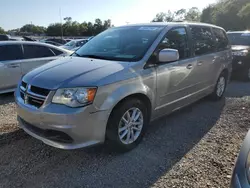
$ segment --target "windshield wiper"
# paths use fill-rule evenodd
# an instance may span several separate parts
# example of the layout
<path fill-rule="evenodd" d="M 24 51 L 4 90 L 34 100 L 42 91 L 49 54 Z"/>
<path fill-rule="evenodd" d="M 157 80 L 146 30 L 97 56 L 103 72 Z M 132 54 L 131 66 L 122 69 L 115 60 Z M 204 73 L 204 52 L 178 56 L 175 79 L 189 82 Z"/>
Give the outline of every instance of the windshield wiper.
<path fill-rule="evenodd" d="M 82 55 L 79 57 L 84 57 L 98 59 L 109 60 L 113 60 L 110 58 L 96 55 Z M 79 55 L 79 54 L 78 53 L 78 55 Z"/>

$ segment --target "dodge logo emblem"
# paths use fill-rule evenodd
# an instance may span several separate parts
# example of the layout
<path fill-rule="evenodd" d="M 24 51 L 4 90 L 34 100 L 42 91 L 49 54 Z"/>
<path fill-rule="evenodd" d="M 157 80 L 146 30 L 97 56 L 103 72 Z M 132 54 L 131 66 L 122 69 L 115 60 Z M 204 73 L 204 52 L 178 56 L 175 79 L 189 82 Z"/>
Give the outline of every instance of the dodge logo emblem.
<path fill-rule="evenodd" d="M 28 98 L 27 94 L 24 94 L 24 103 L 27 104 L 28 102 Z"/>
<path fill-rule="evenodd" d="M 28 104 L 28 98 L 27 91 L 31 89 L 29 88 L 32 86 L 28 85 L 26 86 L 26 90 L 24 94 L 24 103 L 27 104 Z"/>

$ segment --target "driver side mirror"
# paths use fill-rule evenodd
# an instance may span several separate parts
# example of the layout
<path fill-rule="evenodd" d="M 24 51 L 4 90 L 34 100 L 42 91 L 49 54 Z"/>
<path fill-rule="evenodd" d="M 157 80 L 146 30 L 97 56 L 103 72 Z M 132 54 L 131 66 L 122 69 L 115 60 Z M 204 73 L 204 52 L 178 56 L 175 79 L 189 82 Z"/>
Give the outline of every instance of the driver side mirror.
<path fill-rule="evenodd" d="M 163 49 L 159 52 L 158 57 L 158 62 L 161 63 L 173 62 L 179 60 L 179 54 L 178 50 L 174 49 L 170 49 L 167 48 Z"/>

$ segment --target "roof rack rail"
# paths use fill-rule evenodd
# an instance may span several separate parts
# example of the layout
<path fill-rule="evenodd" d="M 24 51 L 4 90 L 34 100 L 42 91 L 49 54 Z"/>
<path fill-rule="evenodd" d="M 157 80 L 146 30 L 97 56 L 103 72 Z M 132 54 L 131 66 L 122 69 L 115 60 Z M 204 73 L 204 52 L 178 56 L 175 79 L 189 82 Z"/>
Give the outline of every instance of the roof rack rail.
<path fill-rule="evenodd" d="M 175 20 L 177 21 L 174 20 L 173 22 L 185 22 L 185 20 Z"/>

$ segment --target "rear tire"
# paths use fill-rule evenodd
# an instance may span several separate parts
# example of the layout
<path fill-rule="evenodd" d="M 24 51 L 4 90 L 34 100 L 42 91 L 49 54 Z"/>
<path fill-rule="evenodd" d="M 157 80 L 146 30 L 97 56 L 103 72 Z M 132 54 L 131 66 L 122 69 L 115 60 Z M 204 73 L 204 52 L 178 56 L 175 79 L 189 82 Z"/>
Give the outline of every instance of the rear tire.
<path fill-rule="evenodd" d="M 223 96 L 225 92 L 227 84 L 227 77 L 225 73 L 226 72 L 222 72 L 217 81 L 216 85 L 212 94 L 211 95 L 211 99 L 216 101 L 221 99 Z"/>
<path fill-rule="evenodd" d="M 141 141 L 146 131 L 146 128 L 148 124 L 148 110 L 145 104 L 140 100 L 135 98 L 131 98 L 126 100 L 117 106 L 113 111 L 110 116 L 107 127 L 106 135 L 109 143 L 113 150 L 120 152 L 126 152 L 131 150 L 135 148 Z"/>

